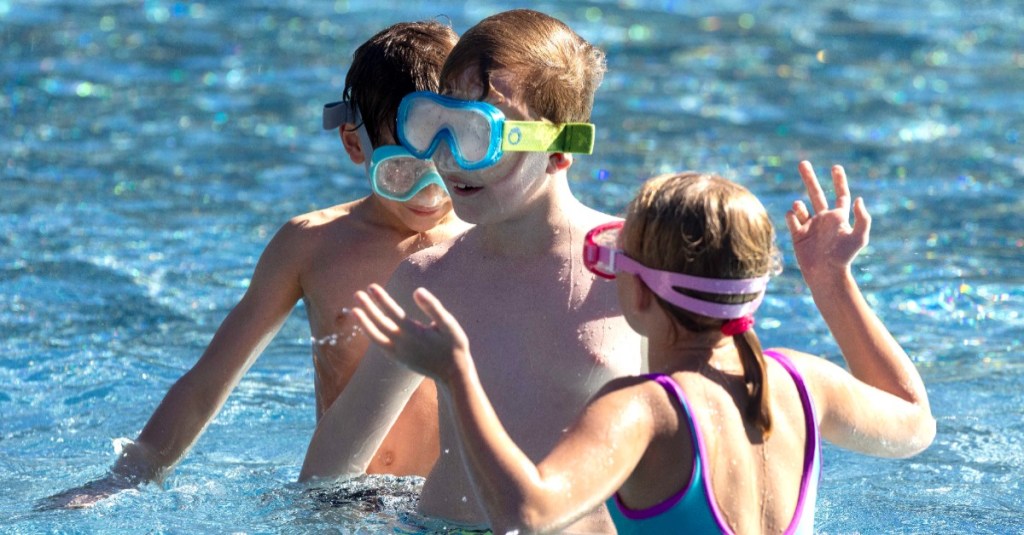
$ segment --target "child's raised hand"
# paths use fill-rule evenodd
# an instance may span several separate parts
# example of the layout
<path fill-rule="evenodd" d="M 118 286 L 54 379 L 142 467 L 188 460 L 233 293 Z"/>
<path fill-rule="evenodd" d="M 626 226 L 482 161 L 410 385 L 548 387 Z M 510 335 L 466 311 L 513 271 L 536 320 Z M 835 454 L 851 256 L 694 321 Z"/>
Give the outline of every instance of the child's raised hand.
<path fill-rule="evenodd" d="M 381 286 L 374 284 L 365 291 L 356 292 L 356 298 L 360 304 L 353 311 L 369 338 L 383 349 L 390 358 L 403 364 L 413 370 L 438 380 L 445 380 L 455 373 L 456 360 L 461 357 L 468 356 L 469 344 L 465 333 L 457 321 L 430 292 L 423 288 L 417 289 L 412 295 L 419 307 L 431 320 L 431 324 L 425 324 L 407 316 L 403 310 Z"/>
<path fill-rule="evenodd" d="M 808 193 L 813 213 L 809 212 L 802 200 L 794 201 L 792 209 L 786 213 L 786 221 L 791 233 L 795 255 L 805 279 L 813 279 L 818 276 L 847 271 L 858 253 L 868 242 L 871 218 L 861 198 L 857 198 L 853 203 L 854 221 L 853 227 L 849 223 L 851 197 L 844 169 L 839 165 L 833 166 L 831 171 L 836 197 L 835 208 L 829 209 L 828 202 L 810 163 L 803 160 L 799 166 L 799 171 Z"/>

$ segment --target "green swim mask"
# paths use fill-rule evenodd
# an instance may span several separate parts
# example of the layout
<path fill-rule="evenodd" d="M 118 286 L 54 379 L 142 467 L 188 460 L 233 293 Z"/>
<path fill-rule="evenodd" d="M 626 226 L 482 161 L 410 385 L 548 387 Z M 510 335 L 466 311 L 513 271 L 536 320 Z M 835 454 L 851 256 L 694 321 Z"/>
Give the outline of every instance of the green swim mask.
<path fill-rule="evenodd" d="M 415 158 L 428 158 L 432 156 L 442 140 L 446 141 L 457 164 L 464 169 L 473 170 L 485 168 L 497 163 L 504 151 L 515 152 L 555 152 L 592 154 L 594 139 L 594 125 L 589 123 L 567 123 L 557 124 L 544 121 L 507 121 L 502 111 L 487 102 L 461 100 L 425 91 L 409 93 L 401 102 L 398 112 L 398 139 Z"/>

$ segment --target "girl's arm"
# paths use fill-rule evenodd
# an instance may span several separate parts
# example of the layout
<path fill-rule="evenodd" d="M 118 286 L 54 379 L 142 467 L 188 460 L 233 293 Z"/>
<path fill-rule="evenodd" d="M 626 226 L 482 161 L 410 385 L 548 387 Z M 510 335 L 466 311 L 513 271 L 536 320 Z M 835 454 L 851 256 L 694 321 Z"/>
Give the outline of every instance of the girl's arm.
<path fill-rule="evenodd" d="M 934 439 L 935 425 L 923 382 L 914 364 L 865 300 L 851 272 L 851 262 L 868 241 L 871 219 L 862 199 L 853 202 L 854 226 L 849 225 L 851 198 L 845 173 L 841 165 L 831 168 L 837 204 L 831 210 L 809 161 L 800 163 L 799 171 L 810 197 L 813 215 L 801 201 L 796 201 L 786 217 L 798 263 L 816 304 L 838 344 L 852 374 L 852 378 L 840 369 L 819 363 L 807 369 L 814 375 L 811 386 L 821 411 L 823 435 L 836 444 L 867 453 L 889 456 L 908 456 L 923 450 Z"/>
<path fill-rule="evenodd" d="M 463 459 L 493 531 L 497 533 L 551 531 L 565 526 L 602 503 L 623 484 L 643 455 L 654 434 L 654 421 L 649 404 L 629 386 L 629 378 L 613 381 L 598 393 L 548 456 L 537 465 L 527 457 L 507 434 L 480 383 L 464 331 L 437 299 L 424 288 L 414 292 L 414 300 L 433 322 L 426 325 L 407 318 L 402 310 L 380 287 L 371 286 L 368 293 L 356 294 L 361 306 L 353 310 L 370 338 L 392 358 L 435 380 L 457 422 Z"/>

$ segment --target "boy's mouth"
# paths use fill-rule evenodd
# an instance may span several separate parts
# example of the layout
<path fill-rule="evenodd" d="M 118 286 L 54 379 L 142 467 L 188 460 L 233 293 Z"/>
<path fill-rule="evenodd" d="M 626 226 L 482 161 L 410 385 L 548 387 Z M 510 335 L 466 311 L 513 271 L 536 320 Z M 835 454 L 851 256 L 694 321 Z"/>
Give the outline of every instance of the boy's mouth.
<path fill-rule="evenodd" d="M 412 212 L 420 216 L 429 216 L 433 215 L 438 212 L 441 208 L 441 206 L 424 206 L 406 205 L 407 209 Z"/>
<path fill-rule="evenodd" d="M 454 181 L 450 181 L 450 191 L 456 195 L 462 196 L 471 195 L 476 192 L 482 189 L 482 187 L 471 186 L 467 184 L 459 182 Z"/>

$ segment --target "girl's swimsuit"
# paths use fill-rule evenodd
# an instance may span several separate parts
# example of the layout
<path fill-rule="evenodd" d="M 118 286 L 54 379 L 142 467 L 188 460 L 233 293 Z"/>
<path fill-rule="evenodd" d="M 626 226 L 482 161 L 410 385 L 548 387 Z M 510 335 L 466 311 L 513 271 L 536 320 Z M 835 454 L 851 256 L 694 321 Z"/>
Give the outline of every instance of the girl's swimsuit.
<path fill-rule="evenodd" d="M 704 461 L 708 456 L 702 436 L 682 390 L 671 378 L 663 374 L 650 374 L 645 376 L 656 381 L 677 398 L 685 413 L 691 434 L 697 444 L 691 481 L 676 494 L 665 501 L 650 508 L 642 510 L 630 510 L 621 500 L 617 493 L 607 500 L 607 506 L 619 534 L 642 533 L 676 533 L 681 532 L 699 534 L 732 533 L 715 501 L 707 466 Z M 794 515 L 785 533 L 790 534 L 812 533 L 816 498 L 820 471 L 820 441 L 812 404 L 803 379 L 788 358 L 776 352 L 765 350 L 764 355 L 771 356 L 787 370 L 795 382 L 803 407 L 806 429 L 806 442 L 800 491 Z"/>

